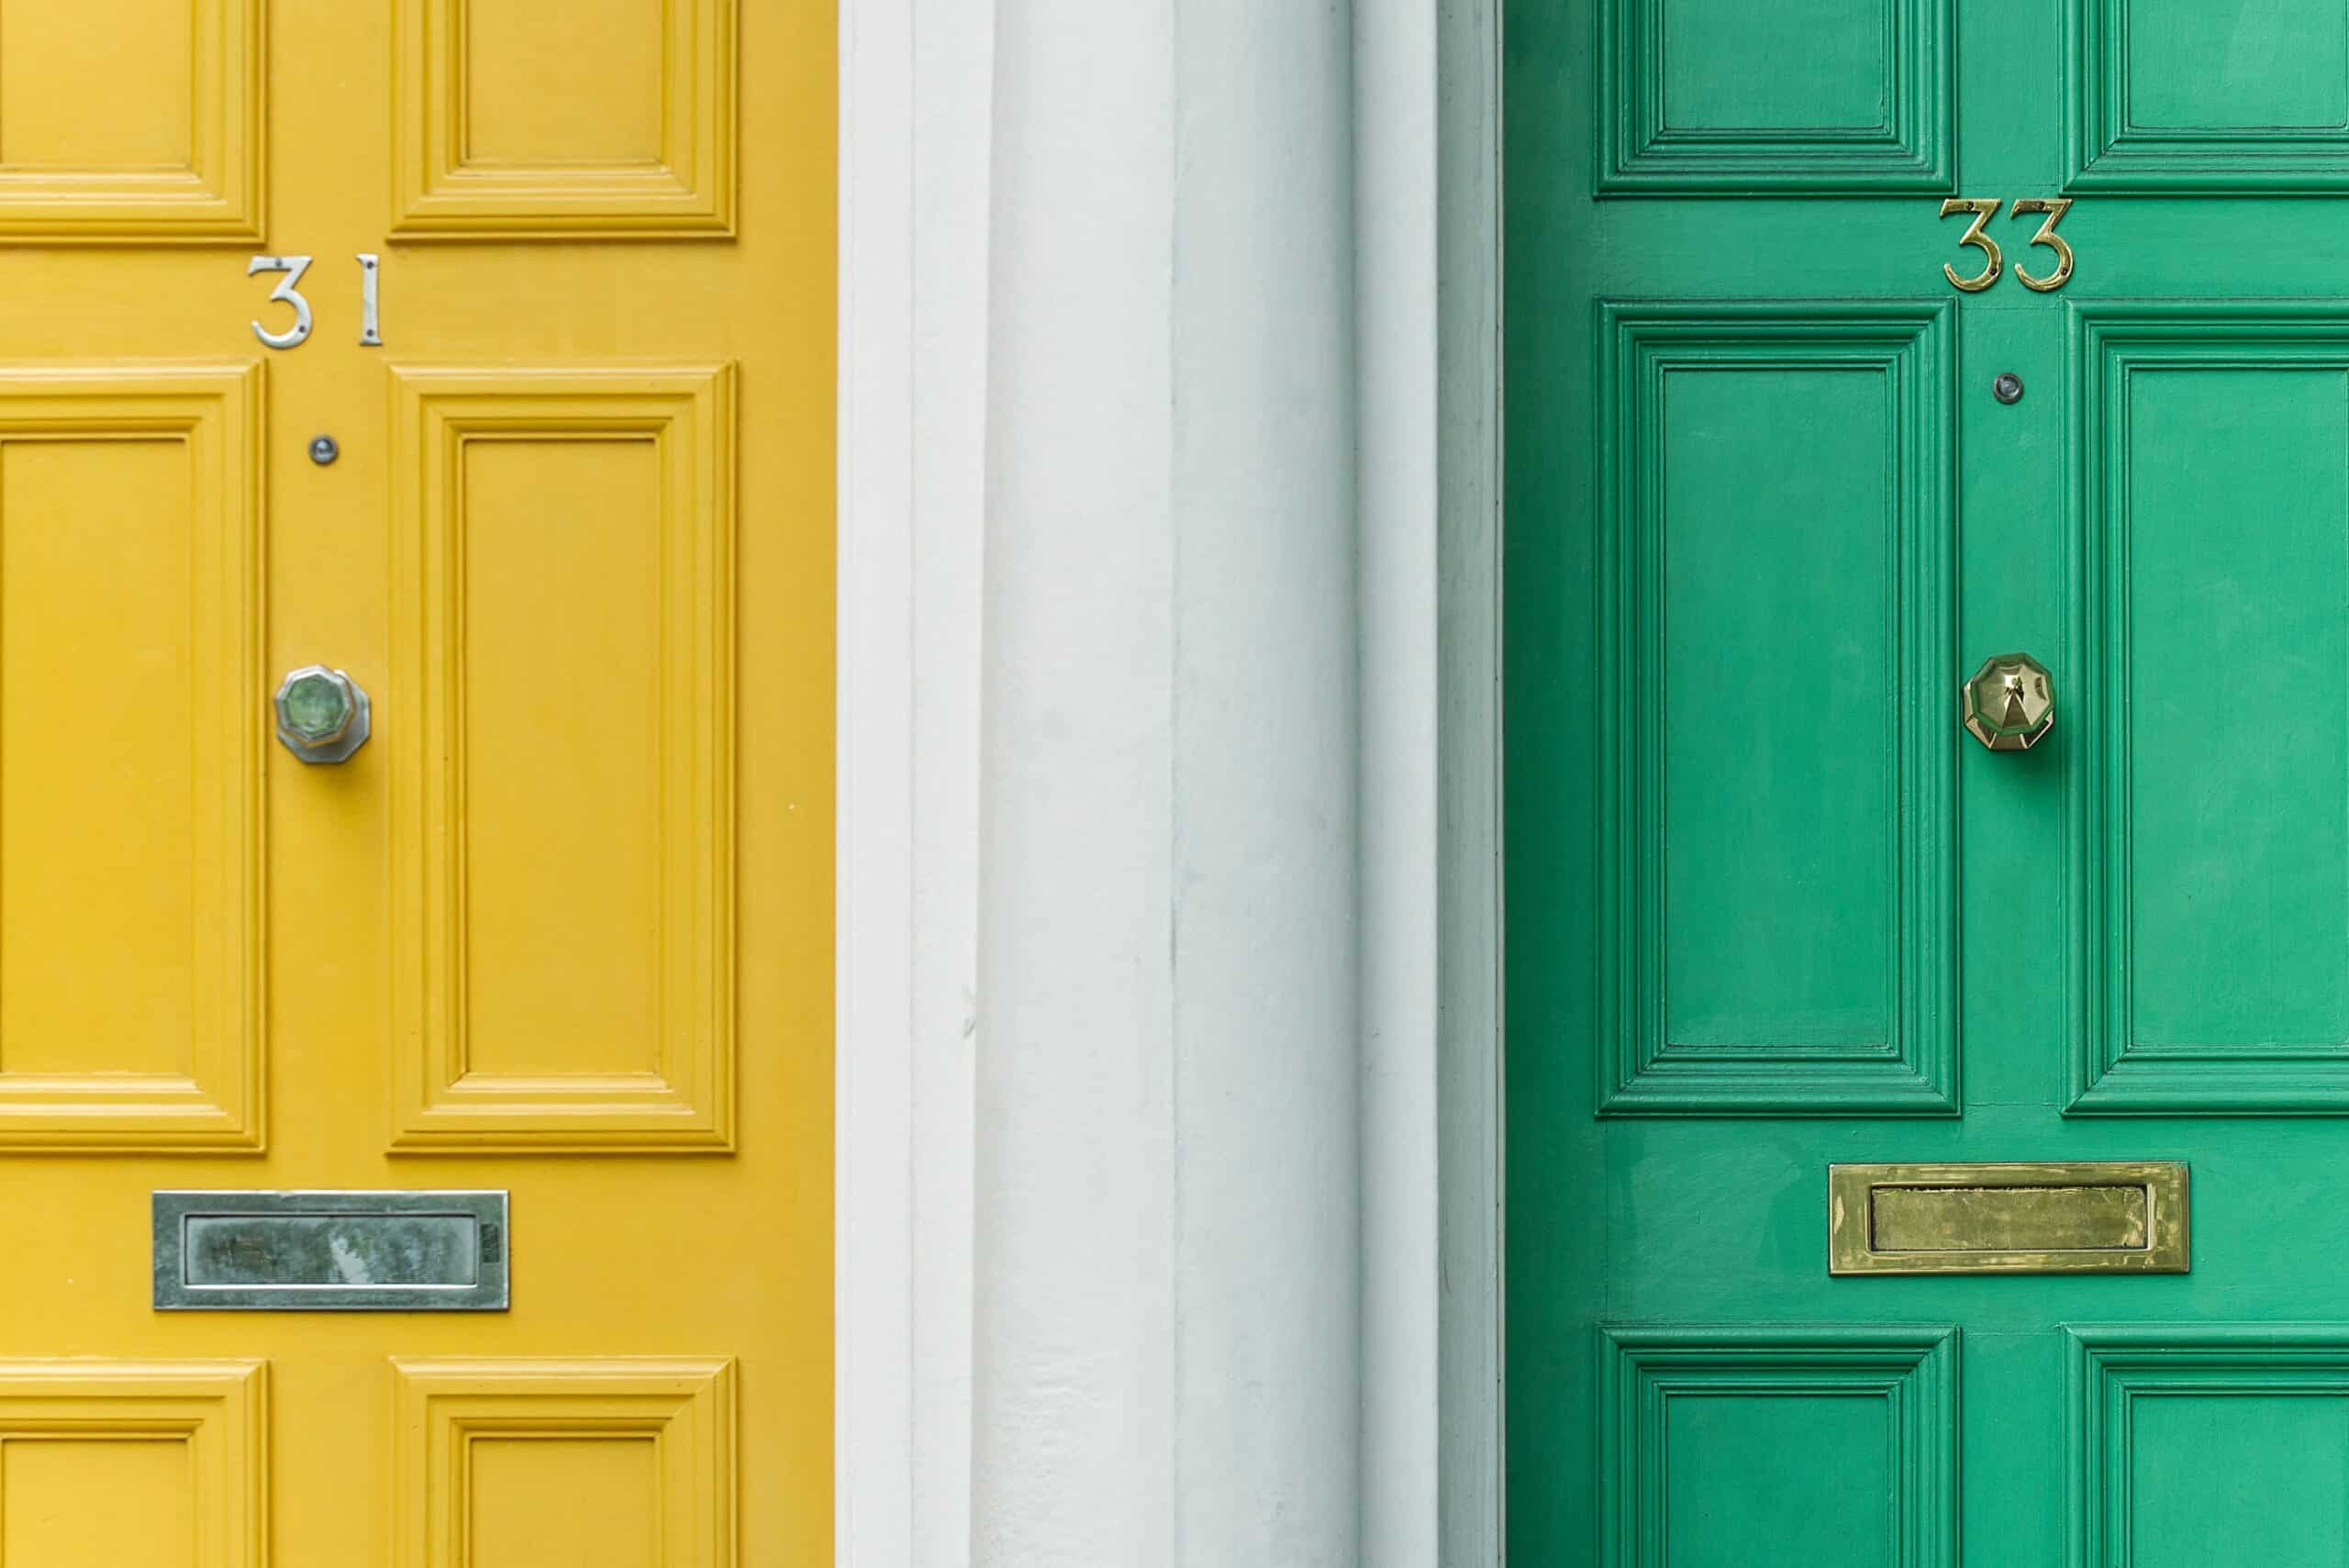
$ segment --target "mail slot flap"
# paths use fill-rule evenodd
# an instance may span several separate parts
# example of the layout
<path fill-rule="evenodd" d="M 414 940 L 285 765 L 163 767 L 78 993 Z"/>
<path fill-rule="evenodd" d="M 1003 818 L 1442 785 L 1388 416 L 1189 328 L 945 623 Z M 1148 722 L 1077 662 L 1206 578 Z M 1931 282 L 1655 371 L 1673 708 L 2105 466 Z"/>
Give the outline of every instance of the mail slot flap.
<path fill-rule="evenodd" d="M 2054 1162 L 2028 1163 L 1835 1165 L 1830 1168 L 1830 1272 L 1833 1273 L 2183 1273 L 2189 1267 L 2188 1167 L 2174 1162 Z"/>
<path fill-rule="evenodd" d="M 159 1309 L 470 1311 L 505 1309 L 508 1304 L 507 1196 L 503 1191 L 423 1192 L 160 1191 L 153 1194 L 154 1306 Z"/>

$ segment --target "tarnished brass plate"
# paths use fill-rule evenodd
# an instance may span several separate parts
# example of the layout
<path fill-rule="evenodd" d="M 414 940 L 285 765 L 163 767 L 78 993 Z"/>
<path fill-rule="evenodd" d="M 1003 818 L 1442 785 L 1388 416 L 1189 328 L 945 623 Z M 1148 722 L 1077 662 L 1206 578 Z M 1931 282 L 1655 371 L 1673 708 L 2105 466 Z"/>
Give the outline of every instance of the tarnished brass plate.
<path fill-rule="evenodd" d="M 1988 1163 L 1835 1164 L 1829 1170 L 1829 1259 L 1831 1273 L 2184 1273 L 2189 1271 L 2188 1169 L 2180 1162 L 2021 1162 Z"/>

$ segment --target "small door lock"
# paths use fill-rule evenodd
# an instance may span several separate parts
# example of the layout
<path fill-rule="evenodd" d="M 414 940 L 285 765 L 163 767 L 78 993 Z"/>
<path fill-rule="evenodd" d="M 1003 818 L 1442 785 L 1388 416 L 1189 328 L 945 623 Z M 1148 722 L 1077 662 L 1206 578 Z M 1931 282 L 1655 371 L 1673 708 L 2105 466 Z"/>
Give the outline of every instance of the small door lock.
<path fill-rule="evenodd" d="M 342 671 L 313 663 L 287 673 L 274 696 L 277 737 L 297 757 L 307 763 L 340 763 L 364 744 L 370 734 L 370 704 L 365 692 Z"/>

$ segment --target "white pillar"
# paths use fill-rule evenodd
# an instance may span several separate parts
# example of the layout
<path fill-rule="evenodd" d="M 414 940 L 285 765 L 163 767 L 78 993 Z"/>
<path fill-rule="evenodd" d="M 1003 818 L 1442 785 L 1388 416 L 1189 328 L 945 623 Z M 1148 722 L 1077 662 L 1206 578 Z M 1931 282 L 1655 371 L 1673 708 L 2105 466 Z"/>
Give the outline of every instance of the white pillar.
<path fill-rule="evenodd" d="M 991 1568 L 1353 1568 L 1360 1560 L 1361 1273 L 1358 1118 L 1357 756 L 1351 21 L 1347 6 L 1243 0 L 997 0 L 989 283 L 973 1330 L 972 1561 Z"/>
<path fill-rule="evenodd" d="M 1439 1429 L 1439 1011 L 1438 542 L 1437 283 L 1437 7 L 1421 0 L 1354 0 L 1355 239 L 1362 713 L 1361 868 L 1362 1040 L 1363 1376 L 1361 1568 L 1431 1568 L 1440 1562 Z"/>

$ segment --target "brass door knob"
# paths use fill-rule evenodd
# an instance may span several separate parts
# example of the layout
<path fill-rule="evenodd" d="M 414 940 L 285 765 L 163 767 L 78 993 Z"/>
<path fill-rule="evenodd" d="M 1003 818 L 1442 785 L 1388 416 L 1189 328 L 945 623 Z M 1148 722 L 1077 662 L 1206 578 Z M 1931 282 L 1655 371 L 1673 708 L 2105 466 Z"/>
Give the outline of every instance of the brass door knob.
<path fill-rule="evenodd" d="M 1964 727 L 1987 748 L 1995 751 L 2028 750 L 2043 738 L 2053 726 L 2054 709 L 2051 675 L 2044 666 L 2025 653 L 1997 655 L 1986 661 L 1962 689 Z"/>

